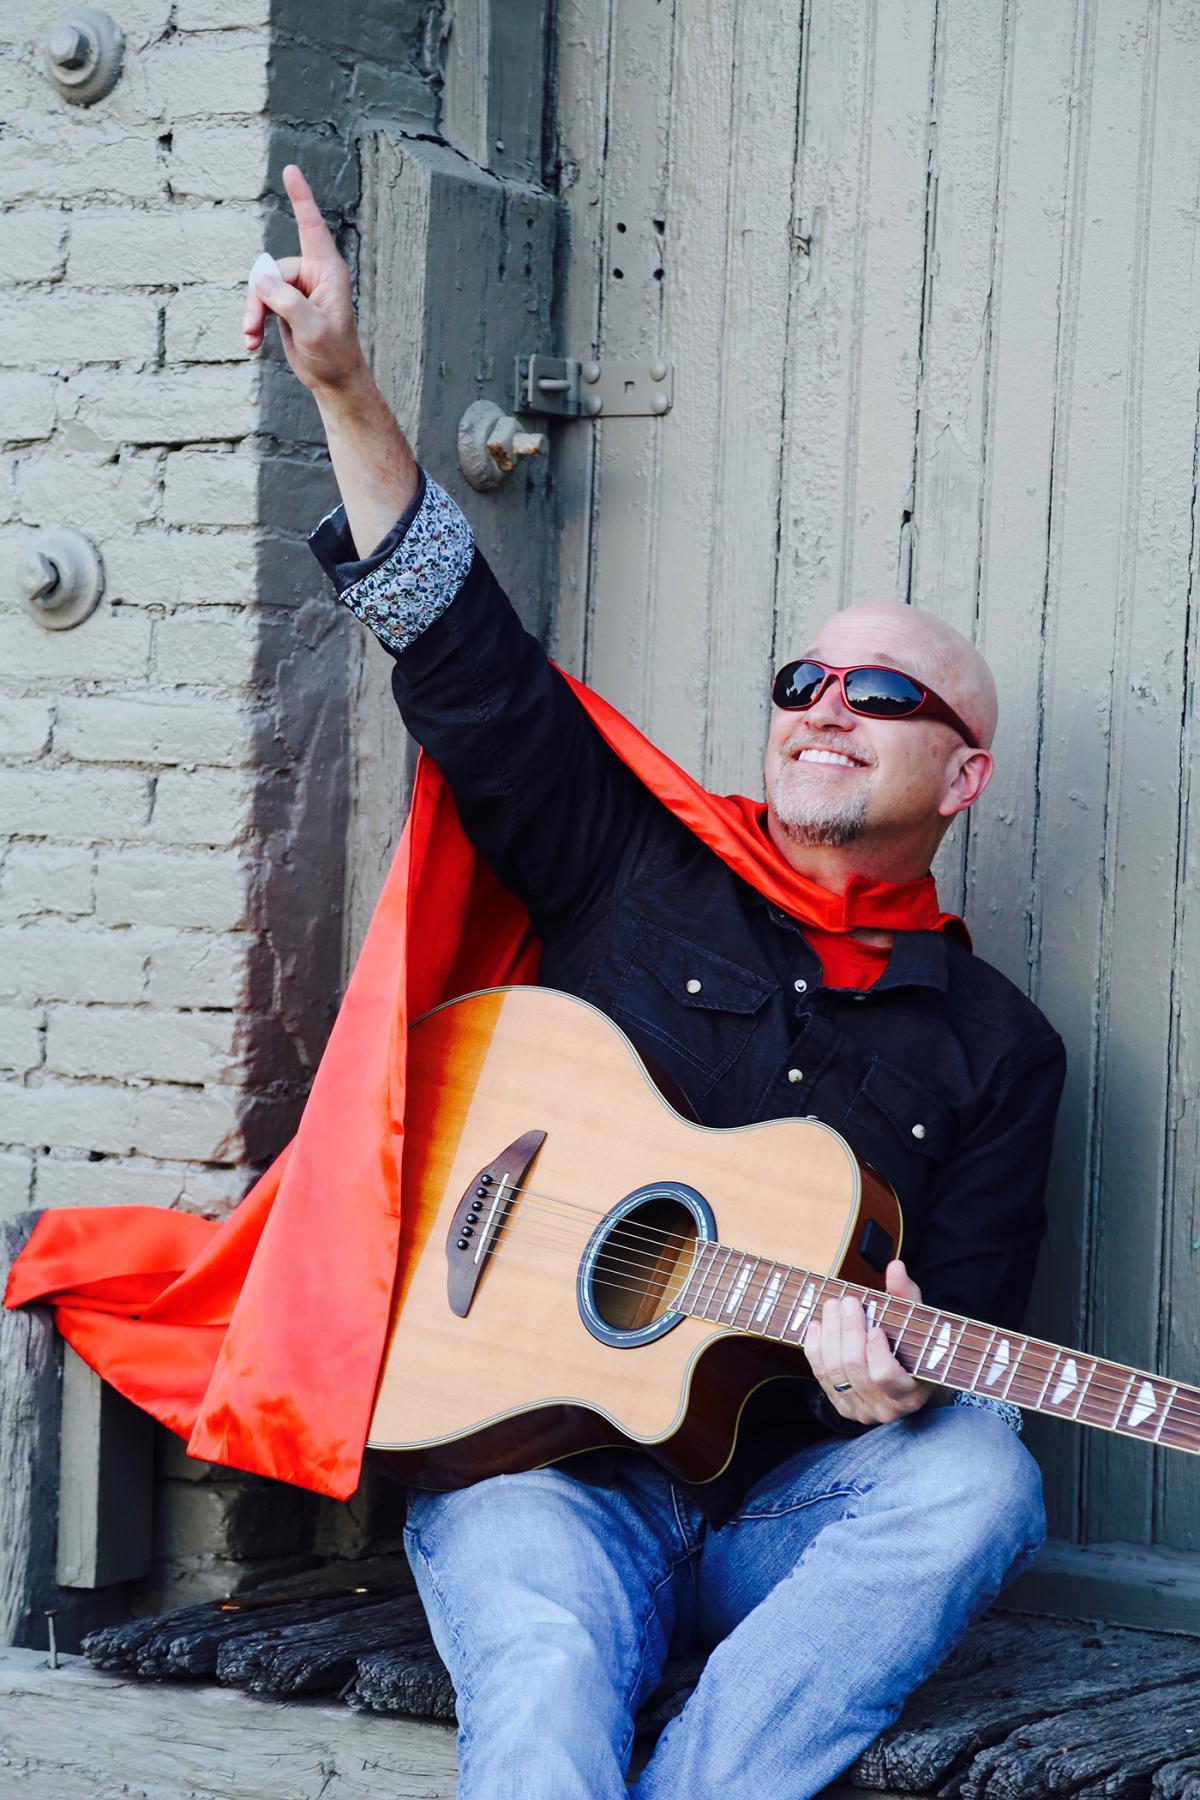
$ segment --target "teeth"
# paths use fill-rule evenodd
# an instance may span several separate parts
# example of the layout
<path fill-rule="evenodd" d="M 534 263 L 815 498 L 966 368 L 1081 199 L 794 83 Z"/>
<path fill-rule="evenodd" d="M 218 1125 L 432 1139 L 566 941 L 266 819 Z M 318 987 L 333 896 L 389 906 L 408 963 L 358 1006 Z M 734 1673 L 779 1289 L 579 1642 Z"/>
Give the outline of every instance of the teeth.
<path fill-rule="evenodd" d="M 858 767 L 857 760 L 835 752 L 817 749 L 804 749 L 799 752 L 797 760 L 809 760 L 829 764 L 834 766 L 851 767 Z"/>

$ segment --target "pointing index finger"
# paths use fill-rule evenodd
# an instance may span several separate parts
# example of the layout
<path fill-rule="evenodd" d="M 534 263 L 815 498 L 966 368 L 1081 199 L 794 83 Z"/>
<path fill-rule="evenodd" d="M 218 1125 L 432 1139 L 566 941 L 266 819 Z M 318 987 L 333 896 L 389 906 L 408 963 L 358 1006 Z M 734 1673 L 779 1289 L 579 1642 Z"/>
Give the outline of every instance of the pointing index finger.
<path fill-rule="evenodd" d="M 302 255 L 314 259 L 322 259 L 335 250 L 333 240 L 309 185 L 300 168 L 293 163 L 283 169 L 283 180 L 297 225 Z"/>

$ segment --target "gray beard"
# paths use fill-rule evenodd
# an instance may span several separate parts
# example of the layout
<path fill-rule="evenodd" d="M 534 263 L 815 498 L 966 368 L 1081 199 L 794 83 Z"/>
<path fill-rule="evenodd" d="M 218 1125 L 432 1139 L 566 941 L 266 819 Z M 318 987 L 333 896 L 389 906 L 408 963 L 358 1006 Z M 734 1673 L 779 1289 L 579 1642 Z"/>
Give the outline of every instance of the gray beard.
<path fill-rule="evenodd" d="M 864 831 L 868 797 L 865 784 L 856 793 L 841 800 L 798 794 L 789 782 L 786 771 L 778 774 L 774 787 L 774 802 L 776 815 L 787 837 L 798 845 L 812 847 L 842 847 L 855 841 Z"/>

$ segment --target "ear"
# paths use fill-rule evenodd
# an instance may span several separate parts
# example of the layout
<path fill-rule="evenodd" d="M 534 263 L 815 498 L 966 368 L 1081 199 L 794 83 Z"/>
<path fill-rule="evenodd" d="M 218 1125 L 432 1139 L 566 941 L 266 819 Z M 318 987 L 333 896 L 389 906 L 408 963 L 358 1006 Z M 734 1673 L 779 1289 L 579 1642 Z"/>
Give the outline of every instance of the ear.
<path fill-rule="evenodd" d="M 994 758 L 988 750 L 964 748 L 957 755 L 948 772 L 949 780 L 945 793 L 938 809 L 940 815 L 949 819 L 970 807 L 981 795 L 990 781 L 994 770 Z"/>

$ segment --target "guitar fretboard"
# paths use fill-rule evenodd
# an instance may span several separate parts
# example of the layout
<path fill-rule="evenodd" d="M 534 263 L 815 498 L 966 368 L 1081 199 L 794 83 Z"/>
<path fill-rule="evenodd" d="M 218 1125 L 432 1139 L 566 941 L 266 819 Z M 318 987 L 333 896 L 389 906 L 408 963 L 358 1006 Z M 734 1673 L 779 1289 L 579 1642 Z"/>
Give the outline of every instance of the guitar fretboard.
<path fill-rule="evenodd" d="M 863 1301 L 869 1323 L 882 1326 L 900 1363 L 914 1375 L 953 1388 L 1009 1401 L 1018 1406 L 1168 1447 L 1200 1453 L 1200 1389 L 1003 1329 L 745 1253 L 720 1243 L 701 1243 L 688 1278 L 674 1304 L 677 1310 L 755 1335 L 798 1345 L 825 1301 L 850 1294 Z"/>

